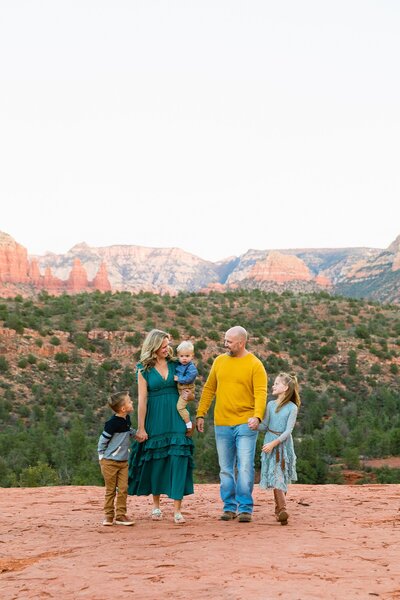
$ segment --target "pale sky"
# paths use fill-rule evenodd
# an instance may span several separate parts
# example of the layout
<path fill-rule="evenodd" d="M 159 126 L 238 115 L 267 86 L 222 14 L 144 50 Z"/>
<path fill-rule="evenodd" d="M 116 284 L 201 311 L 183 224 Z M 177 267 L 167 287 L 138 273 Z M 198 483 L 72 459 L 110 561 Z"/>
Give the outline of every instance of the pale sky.
<path fill-rule="evenodd" d="M 400 233 L 400 3 L 396 0 L 72 0 L 0 0 L 0 226 L 33 254 L 60 253 L 83 241 L 93 246 L 124 244 L 181 248 L 211 261 L 246 252 L 249 248 L 262 249 L 364 246 L 386 248 Z"/>

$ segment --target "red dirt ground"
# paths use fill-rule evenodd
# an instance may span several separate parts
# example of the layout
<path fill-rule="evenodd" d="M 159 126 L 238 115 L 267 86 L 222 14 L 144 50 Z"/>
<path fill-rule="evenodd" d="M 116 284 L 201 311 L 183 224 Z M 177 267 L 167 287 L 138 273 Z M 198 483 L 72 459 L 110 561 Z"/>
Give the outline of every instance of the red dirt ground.
<path fill-rule="evenodd" d="M 253 523 L 223 522 L 218 519 L 221 509 L 218 485 L 196 485 L 195 494 L 187 498 L 183 509 L 187 522 L 180 527 L 172 523 L 172 501 L 164 501 L 164 521 L 152 522 L 149 516 L 151 505 L 149 498 L 129 498 L 129 514 L 136 517 L 136 525 L 132 527 L 101 527 L 104 489 L 97 487 L 58 487 L 23 489 L 0 489 L 0 600 L 51 599 L 60 600 L 122 598 L 188 600 L 206 599 L 221 600 L 314 600 L 379 598 L 383 600 L 400 599 L 400 485 L 324 486 L 292 485 L 288 493 L 289 525 L 283 528 L 273 518 L 271 493 L 256 488 Z"/>

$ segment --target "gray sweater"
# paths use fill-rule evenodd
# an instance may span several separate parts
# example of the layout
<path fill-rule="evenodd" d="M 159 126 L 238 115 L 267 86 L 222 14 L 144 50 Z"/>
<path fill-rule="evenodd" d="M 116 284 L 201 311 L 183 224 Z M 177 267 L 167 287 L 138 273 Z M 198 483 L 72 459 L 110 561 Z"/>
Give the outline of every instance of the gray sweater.
<path fill-rule="evenodd" d="M 124 461 L 128 460 L 129 450 L 131 442 L 131 438 L 137 433 L 131 427 L 131 422 L 128 414 L 125 418 L 114 415 L 105 424 L 104 429 L 99 438 L 97 449 L 100 461 L 104 458 L 119 461 Z"/>

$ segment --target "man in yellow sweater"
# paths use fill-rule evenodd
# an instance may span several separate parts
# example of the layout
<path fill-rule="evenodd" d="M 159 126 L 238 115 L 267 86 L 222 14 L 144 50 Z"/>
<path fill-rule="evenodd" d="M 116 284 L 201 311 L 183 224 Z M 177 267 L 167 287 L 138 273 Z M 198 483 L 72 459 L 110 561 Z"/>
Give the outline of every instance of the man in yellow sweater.
<path fill-rule="evenodd" d="M 226 332 L 224 344 L 227 352 L 214 360 L 211 370 L 202 392 L 197 412 L 196 423 L 199 432 L 204 432 L 204 418 L 214 398 L 216 399 L 214 414 L 215 435 L 220 469 L 220 494 L 224 505 L 221 519 L 227 521 L 234 519 L 238 515 L 239 522 L 250 522 L 252 518 L 253 506 L 252 494 L 254 482 L 254 457 L 258 432 L 249 426 L 257 427 L 264 417 L 267 394 L 267 375 L 264 367 L 260 360 L 246 349 L 247 333 L 242 326 L 234 326 Z M 237 467 L 237 478 L 235 473 Z"/>

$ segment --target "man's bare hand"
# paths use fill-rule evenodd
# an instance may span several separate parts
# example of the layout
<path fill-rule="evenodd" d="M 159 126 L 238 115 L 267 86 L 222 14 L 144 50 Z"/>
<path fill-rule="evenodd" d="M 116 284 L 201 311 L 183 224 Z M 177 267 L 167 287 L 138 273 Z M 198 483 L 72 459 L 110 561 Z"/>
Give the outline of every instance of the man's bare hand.
<path fill-rule="evenodd" d="M 248 419 L 248 425 L 251 430 L 257 430 L 260 423 L 259 419 L 257 417 L 253 417 Z"/>
<path fill-rule="evenodd" d="M 202 433 L 204 432 L 204 417 L 197 417 L 196 420 L 196 427 L 199 432 Z"/>

